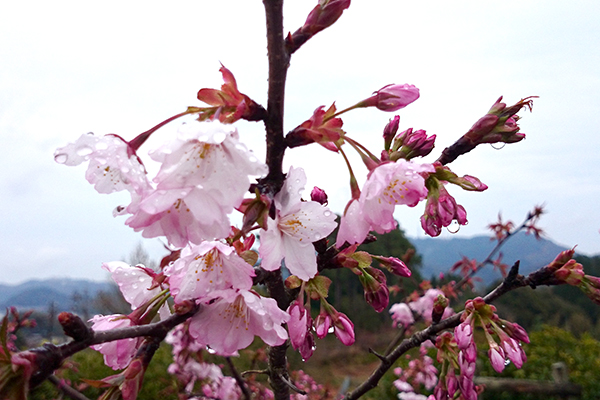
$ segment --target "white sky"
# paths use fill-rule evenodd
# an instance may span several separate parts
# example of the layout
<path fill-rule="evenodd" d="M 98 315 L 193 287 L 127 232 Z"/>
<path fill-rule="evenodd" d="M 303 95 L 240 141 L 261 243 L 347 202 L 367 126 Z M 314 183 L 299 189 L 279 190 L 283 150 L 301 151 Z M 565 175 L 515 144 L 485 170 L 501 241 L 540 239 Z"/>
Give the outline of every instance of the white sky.
<path fill-rule="evenodd" d="M 439 138 L 430 162 L 483 115 L 501 94 L 510 105 L 525 96 L 538 95 L 533 113 L 522 113 L 521 131 L 527 134 L 527 140 L 496 151 L 487 145 L 450 165 L 456 173 L 476 175 L 491 188 L 485 193 L 468 193 L 451 187 L 451 192 L 468 211 L 469 224 L 457 234 L 469 236 L 483 233 L 499 212 L 518 223 L 534 205 L 545 203 L 548 212 L 541 224 L 550 239 L 588 254 L 600 253 L 599 175 L 600 37 L 600 3 L 596 1 L 444 1 L 356 0 L 333 27 L 317 35 L 293 56 L 287 88 L 286 131 L 306 120 L 318 105 L 347 107 L 388 83 L 412 83 L 421 89 L 421 98 L 401 112 L 401 128 L 425 129 Z M 112 208 L 127 201 L 127 194 L 99 195 L 84 179 L 85 167 L 66 167 L 53 162 L 53 151 L 87 132 L 115 133 L 129 139 L 190 105 L 200 105 L 195 96 L 199 88 L 221 86 L 220 61 L 234 73 L 241 91 L 260 103 L 266 104 L 267 70 L 264 13 L 261 1 L 235 0 L 217 2 L 196 0 L 171 2 L 71 1 L 5 3 L 0 18 L 0 193 L 0 253 L 0 283 L 17 283 L 27 279 L 63 276 L 104 279 L 101 262 L 124 258 L 142 238 L 123 225 L 124 219 L 112 219 Z M 306 167 L 310 187 L 317 185 L 329 192 L 332 208 L 339 213 L 350 195 L 342 158 L 315 145 L 289 151 L 285 164 Z M 343 118 L 347 134 L 379 153 L 382 128 L 393 115 L 373 110 L 357 110 Z M 304 0 L 286 3 L 285 26 L 291 32 L 301 25 L 316 2 Z M 262 125 L 242 122 L 238 127 L 243 141 L 259 155 L 264 154 Z M 418 219 L 424 209 L 421 204 L 414 209 L 399 208 L 396 215 L 409 236 L 423 236 Z M 175 132 L 178 122 L 158 132 L 141 150 L 142 155 Z M 154 256 L 161 254 L 158 239 L 143 241 Z M 364 177 L 364 168 L 357 163 L 355 169 Z"/>

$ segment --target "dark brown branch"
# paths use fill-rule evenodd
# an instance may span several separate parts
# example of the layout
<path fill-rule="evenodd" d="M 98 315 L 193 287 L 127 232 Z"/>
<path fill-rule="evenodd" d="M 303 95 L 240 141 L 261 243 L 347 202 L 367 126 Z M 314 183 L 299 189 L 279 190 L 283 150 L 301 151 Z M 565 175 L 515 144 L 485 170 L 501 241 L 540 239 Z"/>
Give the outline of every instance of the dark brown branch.
<path fill-rule="evenodd" d="M 283 0 L 263 0 L 266 16 L 268 60 L 269 64 L 267 117 L 265 121 L 267 150 L 266 163 L 269 169 L 269 175 L 261 181 L 263 193 L 277 194 L 285 178 L 282 169 L 282 163 L 286 147 L 283 134 L 283 124 L 285 89 L 287 70 L 289 65 L 290 57 L 286 49 L 283 34 Z"/>
<path fill-rule="evenodd" d="M 398 359 L 409 350 L 418 346 L 428 340 L 434 341 L 437 334 L 447 329 L 453 328 L 459 325 L 461 316 L 464 310 L 455 315 L 414 334 L 409 338 L 404 340 L 388 354 L 384 357 L 379 356 L 381 363 L 365 381 L 354 390 L 346 394 L 343 400 L 353 400 L 357 399 L 378 385 L 379 381 Z M 561 283 L 554 278 L 548 268 L 544 267 L 539 270 L 532 273 L 526 277 L 518 274 L 519 262 L 517 261 L 511 269 L 508 275 L 500 285 L 483 298 L 486 303 L 490 303 L 509 291 L 526 286 L 536 287 L 542 285 L 556 285 Z"/>
<path fill-rule="evenodd" d="M 184 314 L 176 314 L 162 321 L 146 325 L 115 329 L 107 331 L 100 331 L 96 332 L 89 329 L 86 334 L 78 337 L 79 340 L 75 340 L 58 346 L 53 344 L 47 343 L 40 347 L 28 350 L 36 355 L 36 370 L 32 375 L 30 382 L 30 387 L 34 387 L 38 385 L 50 376 L 62 363 L 68 357 L 93 345 L 126 338 L 141 337 L 145 336 L 150 337 L 157 338 L 159 342 L 163 340 L 167 333 L 176 326 L 182 323 L 199 311 L 201 306 L 194 306 L 191 310 Z"/>

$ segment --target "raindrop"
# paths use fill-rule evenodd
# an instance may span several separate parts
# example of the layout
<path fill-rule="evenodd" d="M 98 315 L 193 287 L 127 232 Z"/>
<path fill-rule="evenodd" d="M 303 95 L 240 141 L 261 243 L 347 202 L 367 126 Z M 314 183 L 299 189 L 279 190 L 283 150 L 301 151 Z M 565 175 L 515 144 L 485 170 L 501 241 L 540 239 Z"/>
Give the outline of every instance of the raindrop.
<path fill-rule="evenodd" d="M 301 180 L 300 182 L 300 179 L 296 179 L 295 183 L 298 184 L 300 184 Z"/>
<path fill-rule="evenodd" d="M 212 354 L 216 354 L 216 351 L 208 346 L 206 348 L 209 353 Z"/>
<path fill-rule="evenodd" d="M 145 280 L 146 279 L 142 276 L 141 276 L 138 278 L 139 282 L 143 283 Z"/>
<path fill-rule="evenodd" d="M 139 284 L 136 283 L 132 284 L 132 288 L 135 289 L 139 288 L 138 287 L 138 285 Z"/>
<path fill-rule="evenodd" d="M 213 141 L 217 143 L 222 143 L 226 138 L 226 134 L 223 132 L 217 132 L 213 134 Z"/>
<path fill-rule="evenodd" d="M 318 241 L 319 240 L 322 238 L 322 235 L 318 233 L 316 233 L 313 237 L 314 241 Z"/>
<path fill-rule="evenodd" d="M 323 214 L 325 217 L 329 217 L 331 215 L 331 211 L 327 210 L 326 209 L 323 213 Z"/>
<path fill-rule="evenodd" d="M 93 151 L 90 147 L 86 146 L 82 146 L 76 150 L 76 153 L 80 156 L 85 156 L 90 155 Z"/>
<path fill-rule="evenodd" d="M 68 158 L 68 156 L 67 155 L 63 153 L 60 153 L 55 155 L 55 161 L 60 164 L 63 164 L 67 162 Z"/>
<path fill-rule="evenodd" d="M 447 226 L 447 230 L 448 232 L 453 234 L 457 233 L 460 229 L 460 224 L 455 220 L 453 220 L 450 225 Z"/>
<path fill-rule="evenodd" d="M 492 148 L 494 148 L 496 150 L 500 150 L 505 147 L 506 143 L 501 142 L 495 145 L 494 143 L 492 143 L 490 144 Z"/>
<path fill-rule="evenodd" d="M 328 333 L 333 333 L 334 332 L 334 328 L 331 326 L 330 328 L 329 326 Z"/>

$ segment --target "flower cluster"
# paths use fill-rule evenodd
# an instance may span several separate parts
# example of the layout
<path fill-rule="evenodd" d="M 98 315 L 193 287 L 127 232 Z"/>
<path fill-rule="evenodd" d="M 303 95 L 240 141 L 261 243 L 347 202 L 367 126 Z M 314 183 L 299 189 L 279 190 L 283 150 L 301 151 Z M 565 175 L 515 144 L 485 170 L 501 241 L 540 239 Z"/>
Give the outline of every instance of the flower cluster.
<path fill-rule="evenodd" d="M 517 368 L 521 368 L 526 359 L 525 353 L 521 346 L 521 342 L 529 343 L 529 339 L 524 329 L 517 324 L 500 319 L 495 313 L 495 307 L 486 303 L 482 298 L 478 297 L 472 300 L 468 300 L 465 305 L 465 311 L 461 317 L 461 324 L 455 328 L 455 336 L 458 347 L 464 356 L 466 362 L 474 363 L 476 356 L 476 347 L 473 336 L 475 327 L 480 326 L 483 330 L 489 348 L 488 355 L 494 369 L 498 372 L 502 372 L 506 364 L 506 359 L 510 360 Z M 500 345 L 494 340 L 493 333 L 500 339 Z"/>

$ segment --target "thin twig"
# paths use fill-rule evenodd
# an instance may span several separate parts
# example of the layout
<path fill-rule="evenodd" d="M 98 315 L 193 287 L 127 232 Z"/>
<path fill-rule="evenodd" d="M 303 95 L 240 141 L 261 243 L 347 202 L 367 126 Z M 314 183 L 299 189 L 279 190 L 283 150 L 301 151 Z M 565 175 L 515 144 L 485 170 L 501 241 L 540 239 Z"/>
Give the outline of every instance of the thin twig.
<path fill-rule="evenodd" d="M 251 394 L 244 380 L 235 367 L 230 357 L 225 357 L 225 359 L 231 372 L 239 387 L 242 392 L 245 399 L 247 400 L 251 400 Z"/>
<path fill-rule="evenodd" d="M 91 400 L 80 392 L 76 390 L 54 375 L 50 375 L 47 380 L 54 385 L 63 393 L 67 396 L 74 400 Z"/>
<path fill-rule="evenodd" d="M 461 315 L 465 312 L 462 311 L 436 324 L 431 325 L 427 328 L 414 334 L 409 338 L 405 339 L 387 355 L 380 359 L 381 363 L 364 382 L 351 392 L 347 393 L 343 400 L 356 400 L 367 392 L 376 387 L 378 383 L 383 376 L 401 356 L 409 350 L 418 346 L 428 340 L 434 340 L 437 334 L 447 329 L 453 328 L 460 324 Z M 519 262 L 517 261 L 512 267 L 506 278 L 493 290 L 482 299 L 488 304 L 510 291 L 521 287 L 528 286 L 534 287 L 542 285 L 554 285 L 562 283 L 555 280 L 552 275 L 547 273 L 547 266 L 530 274 L 526 278 L 518 274 Z"/>

